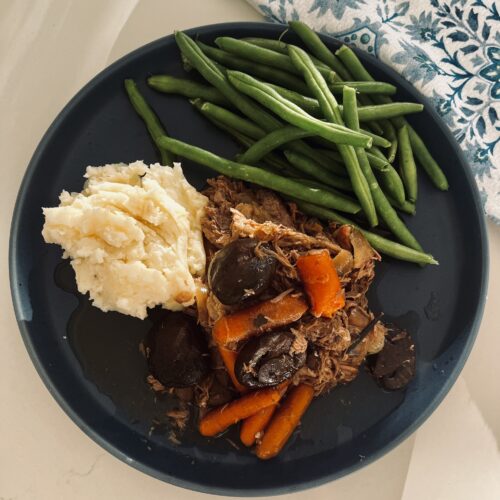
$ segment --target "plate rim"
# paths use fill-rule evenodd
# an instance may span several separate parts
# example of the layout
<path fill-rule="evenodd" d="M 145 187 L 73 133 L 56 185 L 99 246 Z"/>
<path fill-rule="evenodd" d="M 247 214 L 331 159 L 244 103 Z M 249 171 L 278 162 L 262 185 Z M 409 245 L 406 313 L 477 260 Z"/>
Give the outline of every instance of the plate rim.
<path fill-rule="evenodd" d="M 437 125 L 453 145 L 461 164 L 470 168 L 464 168 L 464 174 L 471 188 L 474 207 L 479 220 L 479 233 L 481 244 L 481 263 L 482 267 L 478 305 L 474 315 L 470 330 L 456 364 L 444 384 L 417 418 L 402 432 L 364 460 L 334 472 L 298 484 L 264 488 L 241 489 L 228 487 L 206 485 L 199 482 L 182 479 L 130 458 L 126 454 L 84 422 L 54 386 L 32 343 L 30 333 L 25 323 L 23 301 L 17 285 L 19 261 L 18 257 L 17 236 L 20 231 L 20 220 L 29 185 L 43 151 L 58 129 L 59 125 L 85 95 L 107 77 L 108 73 L 125 64 L 145 51 L 163 43 L 175 35 L 169 34 L 141 46 L 125 54 L 92 77 L 62 108 L 44 133 L 29 162 L 21 182 L 13 210 L 9 238 L 9 277 L 11 296 L 17 324 L 30 359 L 48 391 L 62 409 L 79 428 L 96 443 L 121 461 L 150 476 L 176 486 L 204 493 L 228 496 L 235 495 L 242 497 L 286 494 L 319 486 L 352 473 L 377 460 L 400 444 L 418 429 L 436 409 L 454 385 L 468 358 L 478 333 L 485 307 L 489 277 L 489 245 L 484 212 L 481 202 L 479 191 L 465 155 L 448 127 L 425 96 L 408 81 Z M 234 30 L 249 28 L 257 30 L 265 26 L 286 29 L 287 25 L 281 23 L 237 21 L 209 24 L 182 30 L 187 33 L 206 32 L 229 27 Z M 382 61 L 352 46 L 361 59 L 371 59 L 385 71 L 400 76 L 395 70 Z M 333 36 L 319 33 L 322 40 L 343 43 Z"/>

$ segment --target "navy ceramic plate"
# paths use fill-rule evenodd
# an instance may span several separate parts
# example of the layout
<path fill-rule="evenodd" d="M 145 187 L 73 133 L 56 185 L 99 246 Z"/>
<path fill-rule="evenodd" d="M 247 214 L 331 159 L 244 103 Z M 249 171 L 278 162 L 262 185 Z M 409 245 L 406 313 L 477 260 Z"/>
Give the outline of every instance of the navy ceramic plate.
<path fill-rule="evenodd" d="M 315 486 L 347 474 L 376 459 L 407 437 L 431 414 L 453 384 L 470 351 L 481 318 L 487 281 L 487 246 L 484 222 L 478 194 L 464 159 L 446 127 L 424 99 L 398 75 L 371 57 L 360 56 L 375 78 L 393 83 L 399 88 L 398 100 L 425 102 L 426 111 L 410 119 L 448 176 L 452 188 L 445 194 L 433 188 L 424 174 L 420 175 L 417 216 L 408 218 L 408 224 L 423 246 L 439 260 L 441 265 L 424 268 L 387 259 L 377 266 L 377 277 L 370 294 L 371 308 L 411 331 L 417 346 L 417 376 L 405 392 L 383 392 L 364 371 L 353 383 L 313 402 L 297 432 L 277 459 L 261 463 L 245 449 L 237 449 L 238 438 L 234 431 L 217 440 L 207 440 L 189 430 L 178 445 L 169 441 L 165 413 L 171 403 L 168 399 L 156 398 L 145 382 L 146 366 L 138 345 L 151 324 L 113 313 L 105 314 L 90 306 L 88 300 L 74 293 L 74 282 L 69 266 L 61 264 L 61 250 L 54 245 L 45 245 L 40 234 L 43 223 L 41 207 L 57 205 L 61 189 L 81 191 L 85 166 L 139 160 L 158 161 L 146 131 L 127 101 L 123 86 L 124 77 L 134 77 L 172 136 L 231 158 L 238 147 L 195 112 L 184 98 L 157 94 L 144 84 L 146 76 L 159 73 L 184 75 L 173 36 L 168 36 L 133 52 L 107 68 L 82 89 L 62 111 L 43 138 L 30 163 L 19 194 L 12 224 L 10 262 L 12 294 L 20 330 L 37 370 L 56 400 L 85 433 L 121 460 L 149 474 L 173 484 L 205 492 L 235 495 L 262 495 L 288 492 Z M 192 29 L 189 33 L 208 43 L 220 35 L 240 37 L 278 37 L 284 26 L 261 23 L 231 23 Z M 213 172 L 189 162 L 183 163 L 186 176 L 199 189 Z M 323 37 L 332 50 L 339 45 L 333 38 Z M 284 39 L 298 42 L 290 33 Z"/>

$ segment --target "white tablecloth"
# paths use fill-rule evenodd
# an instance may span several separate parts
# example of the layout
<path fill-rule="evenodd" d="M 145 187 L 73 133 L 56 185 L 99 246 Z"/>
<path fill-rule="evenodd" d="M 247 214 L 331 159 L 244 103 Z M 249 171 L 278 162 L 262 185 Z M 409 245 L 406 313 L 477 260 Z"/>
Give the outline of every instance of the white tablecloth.
<path fill-rule="evenodd" d="M 0 499 L 146 499 L 150 500 L 168 498 L 193 500 L 207 496 L 170 486 L 141 473 L 114 458 L 83 434 L 55 403 L 33 368 L 19 334 L 13 313 L 8 285 L 7 252 L 10 219 L 19 184 L 34 149 L 51 121 L 74 93 L 100 70 L 121 56 L 143 44 L 178 29 L 224 21 L 259 20 L 259 15 L 242 0 L 79 0 L 0 1 L 0 146 L 4 159 L 1 165 L 0 200 L 1 225 L 0 304 L 1 345 L 0 356 Z M 478 499 L 500 499 L 500 392 L 498 388 L 500 351 L 499 306 L 500 302 L 500 228 L 490 223 L 491 281 L 485 315 L 476 345 L 461 377 L 441 406 L 415 434 L 386 456 L 352 475 L 310 491 L 289 495 L 291 499 L 359 498 L 368 494 L 371 500 L 426 499 L 461 500 Z"/>

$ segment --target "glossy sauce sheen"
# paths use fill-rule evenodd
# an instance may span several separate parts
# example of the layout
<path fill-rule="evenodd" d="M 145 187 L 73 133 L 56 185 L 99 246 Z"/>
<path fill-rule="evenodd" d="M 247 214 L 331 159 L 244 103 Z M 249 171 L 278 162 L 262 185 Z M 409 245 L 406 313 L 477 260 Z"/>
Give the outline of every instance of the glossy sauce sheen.
<path fill-rule="evenodd" d="M 147 426 L 155 433 L 166 434 L 170 428 L 170 423 L 164 412 L 176 407 L 176 399 L 168 394 L 160 394 L 152 390 L 146 378 L 149 373 L 146 360 L 141 348 L 141 344 L 153 323 L 150 319 L 141 320 L 113 312 L 105 313 L 92 306 L 87 296 L 83 296 L 77 292 L 74 273 L 68 261 L 64 261 L 56 267 L 54 275 L 55 283 L 62 289 L 77 296 L 79 304 L 72 314 L 67 326 L 68 340 L 81 366 L 85 376 L 99 391 L 110 399 L 123 418 L 140 426 Z"/>

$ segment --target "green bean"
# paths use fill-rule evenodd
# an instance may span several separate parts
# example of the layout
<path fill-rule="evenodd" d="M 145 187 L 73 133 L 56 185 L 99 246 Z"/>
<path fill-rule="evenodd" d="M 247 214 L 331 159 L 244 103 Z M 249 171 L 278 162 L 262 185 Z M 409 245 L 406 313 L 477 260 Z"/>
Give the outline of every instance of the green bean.
<path fill-rule="evenodd" d="M 342 94 L 342 88 L 346 85 L 356 89 L 358 93 L 365 94 L 395 95 L 397 88 L 393 85 L 387 82 L 341 81 L 329 85 L 330 89 L 337 94 Z M 249 38 L 243 38 L 242 40 L 257 46 L 287 55 L 288 53 L 288 44 L 280 40 L 272 39 L 247 37 Z M 315 66 L 319 68 L 323 65 L 328 69 L 328 66 L 315 57 L 310 54 L 309 55 Z"/>
<path fill-rule="evenodd" d="M 313 201 L 321 206 L 333 208 L 350 213 L 357 213 L 360 207 L 341 198 L 330 192 L 305 186 L 293 180 L 268 172 L 263 169 L 242 164 L 225 159 L 205 150 L 171 138 L 164 136 L 158 140 L 161 147 L 173 153 L 210 168 L 223 175 L 259 185 L 283 194 L 305 201 Z"/>
<path fill-rule="evenodd" d="M 363 94 L 371 94 L 391 95 L 395 94 L 397 90 L 395 86 L 391 84 L 384 82 L 374 82 L 352 81 L 344 81 L 335 83 L 329 85 L 330 89 L 335 93 L 342 94 L 343 87 L 348 86 L 355 89 L 358 93 Z"/>
<path fill-rule="evenodd" d="M 178 78 L 168 75 L 155 75 L 148 78 L 147 82 L 150 87 L 156 90 L 164 93 L 181 95 L 190 98 L 201 98 L 210 102 L 226 106 L 231 106 L 229 102 L 216 88 L 186 79 Z"/>
<path fill-rule="evenodd" d="M 386 196 L 388 200 L 391 204 L 392 206 L 401 211 L 410 215 L 415 215 L 416 211 L 416 208 L 415 203 L 405 200 L 401 203 L 389 195 L 387 193 Z"/>
<path fill-rule="evenodd" d="M 282 97 L 273 89 L 266 84 L 257 80 L 250 76 L 240 72 L 232 71 L 227 71 L 229 81 L 241 92 L 253 98 L 289 123 L 303 129 L 314 132 L 328 140 L 341 144 L 346 144 L 355 145 L 363 147 L 370 147 L 373 139 L 359 132 L 354 132 L 343 126 L 326 123 L 309 115 L 296 105 Z"/>
<path fill-rule="evenodd" d="M 184 71 L 188 72 L 188 73 L 192 71 L 194 68 L 185 55 L 181 52 L 181 61 Z"/>
<path fill-rule="evenodd" d="M 137 87 L 136 83 L 131 79 L 125 79 L 124 85 L 130 101 L 133 107 L 136 112 L 144 122 L 151 137 L 154 143 L 158 149 L 161 157 L 161 165 L 173 165 L 174 157 L 164 150 L 158 145 L 158 138 L 162 136 L 166 136 L 166 132 L 159 119 L 142 95 Z"/>
<path fill-rule="evenodd" d="M 255 143 L 253 136 L 249 137 L 240 131 L 242 130 L 254 134 L 257 130 L 257 137 L 261 137 L 266 134 L 263 130 L 244 119 L 215 105 L 205 102 L 201 99 L 190 100 L 191 104 L 195 107 L 210 121 L 216 126 L 230 135 L 240 144 L 248 148 L 252 147 Z M 301 176 L 293 168 L 293 167 L 276 155 L 269 153 L 261 162 L 266 168 L 270 168 L 275 172 L 279 172 L 288 176 L 296 177 Z M 238 129 L 232 127 L 236 125 Z M 233 126 L 228 125 L 229 122 Z M 222 117 L 222 120 L 217 119 Z"/>
<path fill-rule="evenodd" d="M 327 171 L 320 165 L 310 158 L 290 150 L 285 150 L 285 156 L 289 162 L 294 168 L 319 181 L 324 184 L 346 191 L 352 191 L 351 185 L 348 179 L 338 177 Z"/>
<path fill-rule="evenodd" d="M 341 155 L 336 151 L 334 151 L 330 149 L 322 149 L 321 152 L 322 153 L 327 156 L 334 161 L 335 161 L 343 165 L 344 161 Z"/>
<path fill-rule="evenodd" d="M 379 163 L 375 163 L 375 166 L 373 166 L 365 152 L 365 154 L 367 157 L 368 162 L 369 162 L 372 169 L 373 170 L 377 172 L 388 172 L 390 164 L 387 162 L 380 164 Z M 378 156 L 377 158 L 377 162 L 379 161 Z"/>
<path fill-rule="evenodd" d="M 403 182 L 407 195 L 409 201 L 414 202 L 417 200 L 418 188 L 416 164 L 414 160 L 407 127 L 405 126 L 398 130 L 399 150 L 399 165 Z"/>
<path fill-rule="evenodd" d="M 281 54 L 288 55 L 288 44 L 280 40 L 273 39 L 259 38 L 248 37 L 240 40 L 242 40 L 256 46 L 277 52 Z M 326 76 L 326 72 L 333 71 L 335 75 L 334 78 L 334 82 L 341 81 L 340 77 L 326 64 L 317 58 L 310 54 L 309 56 L 317 68 Z"/>
<path fill-rule="evenodd" d="M 261 38 L 255 38 L 250 37 L 241 39 L 244 41 L 260 47 L 274 51 L 288 56 L 288 44 L 282 40 Z M 328 65 L 311 55 L 310 54 L 311 59 L 318 68 L 322 68 L 331 70 Z"/>
<path fill-rule="evenodd" d="M 335 174 L 342 177 L 347 177 L 347 172 L 343 163 L 343 161 L 340 157 L 340 160 L 334 159 L 323 151 L 312 147 L 307 144 L 307 148 L 299 150 L 299 149 L 290 147 L 289 149 L 292 149 L 296 152 L 298 152 L 309 158 L 322 167 Z M 292 147 L 294 144 L 292 142 Z"/>
<path fill-rule="evenodd" d="M 369 106 L 363 106 L 359 108 L 359 119 L 364 122 L 369 121 L 380 120 L 386 118 L 400 117 L 409 114 L 421 112 L 423 109 L 423 105 L 418 103 L 408 102 L 399 102 L 397 103 L 392 103 Z"/>
<path fill-rule="evenodd" d="M 338 196 L 354 203 L 357 203 L 357 200 L 341 191 L 340 191 L 333 187 L 329 186 L 317 181 L 318 180 L 313 180 L 309 178 L 299 178 L 301 177 L 295 179 L 296 181 L 313 188 L 321 189 L 329 191 L 337 195 Z"/>
<path fill-rule="evenodd" d="M 382 127 L 379 125 L 378 121 L 371 121 L 367 123 L 367 126 L 376 134 L 382 136 L 384 132 Z M 362 102 L 366 105 L 371 105 L 371 103 L 367 101 L 361 99 L 361 98 L 369 96 L 359 95 L 358 98 L 360 103 L 362 103 Z"/>
<path fill-rule="evenodd" d="M 293 168 L 290 164 L 278 156 L 272 153 L 270 153 L 259 162 L 254 165 L 284 176 L 289 177 L 297 178 L 301 177 L 302 173 Z M 227 126 L 216 120 L 211 119 L 213 124 L 230 135 L 240 144 L 246 147 L 248 150 L 255 142 L 254 140 Z M 236 155 L 235 159 L 238 163 L 240 155 Z"/>
<path fill-rule="evenodd" d="M 403 183 L 398 173 L 392 165 L 387 162 L 383 169 L 374 168 L 370 161 L 370 165 L 379 173 L 378 178 L 382 186 L 384 193 L 394 199 L 400 204 L 404 204 L 405 200 L 405 191 Z"/>
<path fill-rule="evenodd" d="M 387 155 L 387 158 L 390 163 L 393 163 L 396 157 L 398 146 L 398 140 L 396 132 L 390 120 L 384 119 L 379 122 L 382 127 L 384 131 L 384 135 L 391 143 L 391 145 Z"/>
<path fill-rule="evenodd" d="M 229 37 L 218 37 L 215 41 L 216 45 L 223 50 L 251 61 L 269 66 L 274 70 L 278 68 L 293 74 L 300 74 L 292 63 L 288 55 L 279 53 L 265 48 L 254 45 L 245 41 Z M 329 67 L 321 65 L 317 69 L 329 83 L 335 83 L 334 73 Z"/>
<path fill-rule="evenodd" d="M 304 50 L 289 44 L 288 49 L 290 57 L 293 63 L 302 74 L 309 88 L 318 101 L 321 109 L 325 117 L 328 121 L 337 125 L 344 125 L 337 101 L 328 87 L 327 83 L 314 65 L 307 53 Z M 338 144 L 339 151 L 345 163 L 346 167 L 353 189 L 360 204 L 371 226 L 376 226 L 378 222 L 375 206 L 370 192 L 370 188 L 357 159 L 355 150 L 352 146 Z"/>
<path fill-rule="evenodd" d="M 208 102 L 202 102 L 201 106 L 197 106 L 201 113 L 210 118 L 211 117 L 245 135 L 253 139 L 257 139 L 258 140 L 266 136 L 266 131 L 252 122 L 224 108 Z"/>
<path fill-rule="evenodd" d="M 413 128 L 408 124 L 408 131 L 413 152 L 420 164 L 436 187 L 441 190 L 444 191 L 448 190 L 449 186 L 448 181 L 444 173 L 430 153 L 421 138 Z"/>
<path fill-rule="evenodd" d="M 374 105 L 360 106 L 358 109 L 359 118 L 361 122 L 368 122 L 371 126 L 375 121 L 413 113 L 421 112 L 423 108 L 421 104 L 409 102 L 394 103 Z M 313 116 L 318 116 L 320 112 L 320 107 L 317 100 L 283 88 L 275 85 L 270 85 L 275 91 L 283 97 L 289 100 Z M 339 104 L 339 109 L 342 113 L 343 106 Z"/>
<path fill-rule="evenodd" d="M 247 148 L 252 146 L 255 142 L 253 133 L 257 132 L 257 135 L 265 136 L 265 132 L 248 121 L 243 119 L 237 115 L 211 103 L 208 103 L 198 97 L 197 99 L 190 99 L 189 102 L 205 117 L 219 128 L 227 132 L 232 136 L 237 139 L 238 142 Z M 226 112 L 231 118 L 235 117 L 237 121 L 227 120 Z M 239 120 L 243 120 L 243 127 L 238 126 Z M 251 128 L 247 129 L 247 124 L 250 124 Z M 250 131 L 250 134 L 247 135 L 246 131 Z M 230 122 L 231 126 L 227 124 Z M 219 113 L 220 110 L 223 114 Z"/>
<path fill-rule="evenodd" d="M 197 70 L 207 81 L 213 85 L 241 112 L 267 131 L 273 130 L 281 126 L 281 122 L 259 106 L 249 98 L 238 91 L 230 84 L 226 75 L 206 56 L 192 39 L 184 33 L 179 31 L 175 33 L 175 39 L 181 51 L 189 60 Z"/>
<path fill-rule="evenodd" d="M 391 195 L 399 202 L 403 203 L 405 199 L 405 193 L 403 183 L 397 171 L 388 161 L 383 155 L 378 156 L 367 151 L 366 155 L 373 170 L 379 172 L 378 176 L 381 182 L 383 188 L 384 194 Z M 370 151 L 377 151 L 372 148 Z"/>
<path fill-rule="evenodd" d="M 377 149 L 373 146 L 370 150 L 366 151 L 366 154 L 371 166 L 377 170 L 383 170 L 391 166 L 388 161 L 386 157 Z M 340 165 L 344 165 L 342 157 L 338 152 L 331 149 L 320 149 L 319 152 L 323 155 L 328 157 Z M 327 141 L 317 140 L 322 138 L 314 138 L 315 141 L 323 146 L 331 147 L 331 143 Z"/>
<path fill-rule="evenodd" d="M 283 54 L 288 55 L 288 47 L 287 49 L 288 44 L 278 39 L 274 39 L 251 37 L 246 37 L 241 39 L 245 41 L 245 42 L 250 43 L 259 47 L 265 48 Z"/>
<path fill-rule="evenodd" d="M 303 94 L 308 92 L 307 88 L 302 80 L 291 74 L 285 71 L 262 64 L 252 62 L 220 49 L 210 46 L 198 41 L 197 44 L 205 55 L 227 68 L 233 69 L 250 74 L 267 81 L 287 87 Z"/>
<path fill-rule="evenodd" d="M 345 65 L 351 73 L 357 79 L 361 81 L 374 81 L 373 77 L 370 74 L 365 68 L 357 56 L 351 48 L 343 44 L 335 53 L 335 54 Z"/>
<path fill-rule="evenodd" d="M 176 32 L 175 37 L 180 49 L 189 59 L 206 80 L 213 85 L 240 111 L 262 129 L 262 134 L 258 139 L 265 135 L 265 131 L 269 132 L 282 126 L 281 122 L 254 102 L 236 90 L 228 81 L 225 73 L 211 60 L 206 56 L 191 38 L 182 32 Z M 289 146 L 298 152 L 317 158 L 320 155 L 314 149 L 301 141 L 296 141 Z M 335 169 L 336 165 L 332 164 L 330 168 Z M 224 117 L 218 116 L 220 120 Z"/>
<path fill-rule="evenodd" d="M 214 118 L 227 126 L 236 130 L 254 139 L 259 140 L 266 136 L 266 131 L 252 122 L 214 104 L 204 102 L 198 107 L 201 112 L 209 118 Z M 301 141 L 294 141 L 287 146 L 292 149 L 312 159 L 325 168 L 339 175 L 345 176 L 345 170 L 343 166 L 333 162 L 325 155 Z M 273 130 L 278 130 L 282 127 L 275 129 Z"/>
<path fill-rule="evenodd" d="M 392 143 L 390 141 L 383 137 L 373 133 L 365 129 L 360 129 L 361 132 L 366 135 L 370 136 L 373 140 L 373 146 L 371 147 L 376 146 L 386 148 L 390 148 Z"/>
<path fill-rule="evenodd" d="M 332 210 L 329 210 L 311 203 L 297 200 L 294 200 L 301 211 L 305 214 L 329 221 L 333 221 L 337 223 L 350 225 L 358 229 L 364 236 L 374 249 L 383 254 L 396 259 L 421 264 L 430 264 L 437 265 L 438 263 L 431 255 L 405 246 L 362 228 L 348 219 Z"/>
<path fill-rule="evenodd" d="M 315 32 L 304 23 L 297 21 L 293 21 L 288 24 L 298 35 L 307 47 L 313 54 L 330 67 L 339 75 L 341 80 L 350 81 L 354 80 L 349 71 L 339 58 L 334 55 Z M 371 122 L 369 126 L 375 134 L 382 135 L 383 131 L 378 122 Z M 368 96 L 362 95 L 358 97 L 360 104 L 367 105 L 371 103 Z"/>
<path fill-rule="evenodd" d="M 314 134 L 312 133 L 293 126 L 286 126 L 270 133 L 257 142 L 240 157 L 239 162 L 252 165 L 275 149 L 294 140 L 309 137 Z"/>
<path fill-rule="evenodd" d="M 366 106 L 375 105 L 371 97 L 371 96 L 364 94 L 360 94 L 357 96 L 358 100 L 358 111 L 361 106 Z M 372 121 L 367 124 L 371 130 L 378 135 L 383 135 L 384 131 L 378 121 Z"/>
<path fill-rule="evenodd" d="M 367 151 L 367 156 L 369 160 L 372 167 L 376 168 L 378 167 L 382 167 L 389 163 L 388 159 L 385 156 L 378 148 L 374 147 L 373 147 L 368 150 Z"/>
<path fill-rule="evenodd" d="M 372 148 L 377 146 L 386 148 L 390 146 L 390 142 L 386 139 L 383 137 L 373 133 L 365 128 L 360 128 L 360 132 L 372 138 L 373 142 L 372 143 Z M 328 145 L 327 143 L 320 140 L 319 142 L 325 145 L 326 148 L 337 147 L 330 142 Z M 343 109 L 342 106 L 338 106 L 342 109 Z"/>
<path fill-rule="evenodd" d="M 317 100 L 308 96 L 302 94 L 274 84 L 269 83 L 269 86 L 272 88 L 282 96 L 295 104 L 300 107 L 309 114 L 315 117 L 321 117 L 321 111 Z"/>
<path fill-rule="evenodd" d="M 421 246 L 405 225 L 391 205 L 382 191 L 372 170 L 365 152 L 362 148 L 356 148 L 356 153 L 360 162 L 360 166 L 368 182 L 377 211 L 381 218 L 398 239 L 404 244 L 416 250 L 422 251 Z M 359 121 L 357 115 L 356 95 L 354 90 L 347 87 L 344 90 L 343 103 L 344 101 L 344 113 L 348 126 L 355 130 L 359 128 Z"/>
<path fill-rule="evenodd" d="M 346 47 L 347 50 L 343 51 L 342 50 L 344 46 L 336 52 L 336 54 L 342 62 L 348 67 L 350 72 L 354 75 L 357 80 L 373 82 L 374 80 L 365 69 L 355 54 L 350 48 Z M 378 96 L 376 95 L 372 97 L 375 102 L 382 104 L 392 103 L 390 98 L 386 96 Z M 372 123 L 376 128 L 376 133 L 381 134 L 384 129 L 383 127 L 377 123 Z M 371 98 L 366 98 L 363 96 L 364 100 L 360 102 L 366 105 L 371 101 Z M 391 152 L 391 156 L 395 156 L 396 143 L 393 144 Z M 395 123 L 404 119 L 397 116 L 392 118 Z M 355 59 L 357 63 L 351 61 L 351 59 Z M 382 127 L 382 131 L 377 129 L 381 129 Z"/>
<path fill-rule="evenodd" d="M 329 50 L 317 34 L 304 23 L 297 21 L 292 21 L 288 24 L 297 34 L 305 45 L 311 52 L 316 57 L 332 69 L 344 80 L 353 80 L 349 72 L 342 62 Z"/>
<path fill-rule="evenodd" d="M 414 129 L 409 125 L 405 119 L 397 117 L 392 120 L 395 125 L 400 129 L 403 125 L 407 125 L 412 149 L 420 164 L 436 187 L 441 190 L 448 190 L 449 186 L 447 179 L 444 173 L 432 156 L 423 141 Z M 358 80 L 372 81 L 373 79 L 369 73 L 363 66 L 353 51 L 344 45 L 337 51 L 337 55 L 353 73 Z M 390 103 L 391 99 L 385 96 L 373 96 L 381 103 Z"/>

